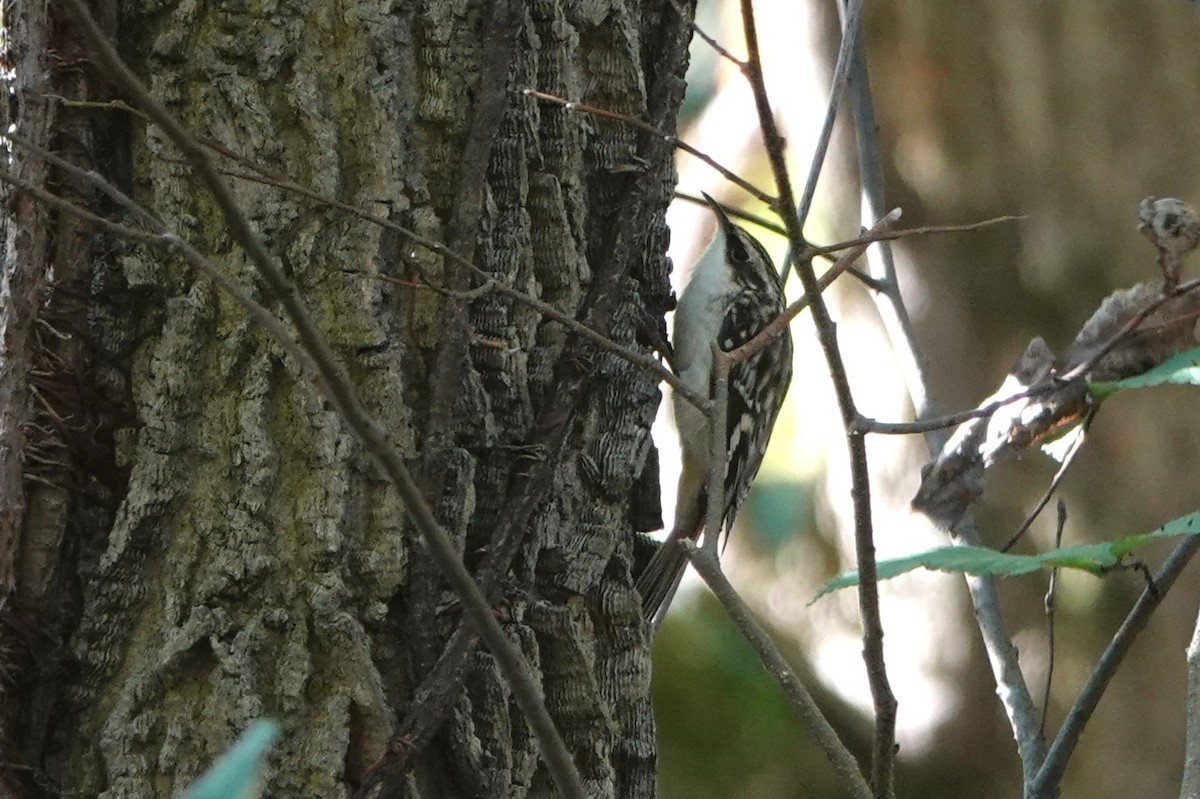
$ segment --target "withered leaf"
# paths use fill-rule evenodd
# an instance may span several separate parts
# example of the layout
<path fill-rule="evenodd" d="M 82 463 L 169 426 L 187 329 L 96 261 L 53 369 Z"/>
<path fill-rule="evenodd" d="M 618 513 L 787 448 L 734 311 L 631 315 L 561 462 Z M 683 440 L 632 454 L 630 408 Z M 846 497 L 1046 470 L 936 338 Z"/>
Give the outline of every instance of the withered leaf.
<path fill-rule="evenodd" d="M 1035 338 L 1009 372 L 1001 387 L 978 407 L 982 410 L 999 404 L 992 413 L 961 423 L 934 461 L 923 469 L 922 482 L 911 505 L 945 529 L 952 529 L 982 492 L 985 471 L 1000 460 L 1061 433 L 1080 421 L 1094 406 L 1086 386 L 1089 382 L 1112 381 L 1139 375 L 1195 344 L 1195 323 L 1200 311 L 1200 291 L 1182 291 L 1161 283 L 1143 283 L 1111 293 L 1082 327 L 1072 343 L 1057 358 L 1041 338 Z"/>

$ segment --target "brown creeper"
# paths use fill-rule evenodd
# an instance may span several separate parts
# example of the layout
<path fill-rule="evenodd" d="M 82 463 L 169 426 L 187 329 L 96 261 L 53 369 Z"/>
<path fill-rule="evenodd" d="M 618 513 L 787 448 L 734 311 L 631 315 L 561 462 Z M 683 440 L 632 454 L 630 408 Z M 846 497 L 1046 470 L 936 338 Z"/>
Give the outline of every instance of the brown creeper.
<path fill-rule="evenodd" d="M 716 341 L 724 351 L 730 351 L 749 341 L 785 310 L 785 300 L 772 260 L 758 241 L 732 222 L 716 202 L 704 195 L 719 220 L 714 237 L 697 263 L 675 310 L 673 340 L 673 365 L 682 382 L 701 396 L 711 396 L 712 360 L 711 344 Z M 757 472 L 792 376 L 792 340 L 787 328 L 746 361 L 732 365 L 728 383 L 728 401 L 725 425 L 728 447 L 725 469 L 723 526 L 727 534 Z M 681 579 L 688 560 L 678 540 L 698 538 L 704 526 L 710 428 L 703 413 L 678 395 L 674 399 L 674 413 L 682 448 L 682 469 L 679 482 L 675 522 L 667 541 L 661 546 L 637 580 L 645 615 L 657 627 Z"/>

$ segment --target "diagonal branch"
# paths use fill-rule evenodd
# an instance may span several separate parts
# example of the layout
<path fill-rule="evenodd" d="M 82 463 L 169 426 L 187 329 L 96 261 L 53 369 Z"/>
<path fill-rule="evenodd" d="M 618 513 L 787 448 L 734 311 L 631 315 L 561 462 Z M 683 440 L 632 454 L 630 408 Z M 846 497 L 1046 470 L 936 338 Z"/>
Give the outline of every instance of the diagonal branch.
<path fill-rule="evenodd" d="M 857 564 L 862 578 L 857 586 L 863 631 L 863 653 L 876 716 L 872 763 L 872 786 L 877 797 L 893 796 L 892 775 L 894 760 L 896 703 L 886 671 L 883 647 L 883 631 L 880 614 L 871 511 L 870 486 L 864 437 L 851 430 L 858 415 L 837 341 L 836 330 L 820 292 L 811 261 L 797 263 L 799 277 L 810 300 L 813 319 L 832 379 L 846 435 L 851 470 Z M 783 139 L 776 124 L 763 79 L 752 0 L 741 0 L 742 21 L 749 55 L 745 71 L 752 88 L 765 145 L 781 203 L 778 208 L 787 229 L 790 243 L 795 251 L 803 250 L 805 243 L 799 220 L 792 210 L 796 204 L 786 165 Z"/>
<path fill-rule="evenodd" d="M 525 88 L 523 94 L 533 98 L 558 105 L 568 111 L 579 111 L 604 119 L 612 120 L 659 137 L 670 145 L 691 155 L 711 167 L 728 180 L 769 206 L 775 206 L 775 199 L 752 183 L 722 165 L 707 154 L 674 135 L 666 134 L 649 124 L 629 115 L 590 105 L 569 100 L 530 88 Z"/>
<path fill-rule="evenodd" d="M 1187 535 L 1174 549 L 1162 567 L 1144 589 L 1128 615 L 1099 659 L 1088 680 L 1080 692 L 1059 730 L 1032 782 L 1027 783 L 1025 796 L 1029 799 L 1050 799 L 1057 795 L 1058 785 L 1085 725 L 1090 718 L 1120 664 L 1154 611 L 1200 547 L 1200 535 Z"/>
<path fill-rule="evenodd" d="M 766 670 L 776 681 L 801 721 L 813 736 L 854 799 L 870 799 L 872 794 L 857 761 L 846 747 L 770 637 L 755 620 L 752 613 L 724 575 L 715 554 L 689 540 L 682 540 L 682 544 L 693 566 L 716 596 L 745 639 L 755 651 Z"/>
<path fill-rule="evenodd" d="M 858 36 L 858 16 L 862 0 L 851 0 L 847 23 L 843 25 L 842 38 L 839 48 L 826 113 L 813 155 L 803 192 L 796 211 L 799 226 L 802 230 L 810 213 L 818 182 L 832 137 L 834 125 L 847 83 L 847 77 Z M 791 269 L 796 251 L 790 247 L 783 264 L 782 279 L 785 283 Z M 881 207 L 872 209 L 874 217 L 880 216 L 883 212 Z M 805 257 L 802 253 L 800 259 Z"/>
<path fill-rule="evenodd" d="M 542 699 L 539 687 L 526 660 L 504 634 L 481 590 L 466 570 L 446 532 L 438 525 L 386 429 L 365 410 L 346 372 L 330 350 L 295 289 L 235 201 L 229 189 L 212 164 L 205 148 L 154 98 L 127 67 L 90 14 L 82 0 L 66 0 L 86 43 L 113 82 L 163 129 L 189 161 L 216 201 L 232 238 L 247 253 L 274 299 L 278 301 L 297 332 L 300 346 L 309 354 L 315 366 L 319 387 L 397 491 L 428 548 L 429 553 L 463 604 L 465 613 L 495 658 L 509 683 L 515 699 L 531 725 L 551 776 L 562 793 L 579 798 L 585 795 L 580 776 Z"/>
<path fill-rule="evenodd" d="M 977 622 L 997 687 L 997 693 L 1009 719 L 1017 744 L 1026 781 L 1041 762 L 1045 750 L 1035 707 L 1018 661 L 1018 652 L 1007 631 L 1001 613 L 997 587 L 992 577 L 967 575 L 965 579 Z M 919 427 L 932 454 L 940 451 L 945 440 L 944 423 L 926 418 L 936 412 L 929 395 L 927 369 L 902 297 L 890 248 L 886 244 L 879 246 L 880 256 L 872 262 L 872 274 L 878 281 L 878 291 L 873 294 L 893 350 L 900 362 L 917 420 L 911 427 Z M 843 36 L 854 40 L 848 80 L 864 206 L 874 213 L 885 207 L 883 173 L 877 140 L 875 118 L 865 49 L 852 31 L 844 31 Z M 969 545 L 980 544 L 972 518 L 968 513 L 952 532 L 952 541 Z M 839 4 L 846 28 L 857 27 L 857 0 L 843 0 Z M 865 428 L 874 432 L 900 432 L 875 424 Z"/>
<path fill-rule="evenodd" d="M 257 174 L 222 172 L 233 177 L 275 187 L 349 214 L 405 237 L 415 244 L 440 256 L 474 275 L 481 283 L 472 293 L 485 288 L 522 304 L 559 323 L 604 350 L 612 353 L 657 376 L 687 401 L 702 411 L 708 407 L 708 400 L 688 387 L 658 360 L 618 343 L 592 327 L 564 313 L 553 306 L 526 293 L 513 288 L 440 242 L 421 235 L 390 219 L 314 191 L 291 180 L 278 176 L 267 177 L 265 170 L 224 147 L 205 142 L 211 147 L 253 170 Z M 428 289 L 447 292 L 452 296 L 462 296 L 460 292 L 429 285 Z M 403 282 L 384 275 L 363 276 L 395 283 Z M 834 244 L 830 252 L 845 248 Z"/>

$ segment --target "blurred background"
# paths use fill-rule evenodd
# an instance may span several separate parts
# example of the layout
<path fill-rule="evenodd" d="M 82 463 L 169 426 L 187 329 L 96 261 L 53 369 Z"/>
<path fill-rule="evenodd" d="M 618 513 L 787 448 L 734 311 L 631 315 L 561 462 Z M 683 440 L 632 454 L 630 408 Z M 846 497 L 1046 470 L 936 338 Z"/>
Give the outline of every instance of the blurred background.
<path fill-rule="evenodd" d="M 867 1 L 864 30 L 887 178 L 887 206 L 903 208 L 902 227 L 966 223 L 1013 213 L 1026 218 L 981 231 L 906 239 L 894 248 L 906 297 L 929 368 L 933 398 L 944 412 L 972 407 L 995 389 L 1030 339 L 1041 334 L 1056 351 L 1065 346 L 1107 293 L 1157 276 L 1152 247 L 1135 231 L 1136 203 L 1147 194 L 1200 202 L 1200 6 L 1183 0 L 983 0 L 975 3 Z M 729 576 L 776 635 L 836 726 L 858 753 L 867 753 L 871 722 L 854 593 L 848 590 L 807 605 L 820 583 L 854 564 L 845 447 L 823 360 L 806 315 L 795 323 L 796 375 L 770 452 L 725 556 Z M 832 797 L 845 795 L 823 758 L 707 591 L 690 579 L 655 643 L 655 689 L 663 797 Z M 885 583 L 882 596 L 889 673 L 900 704 L 898 794 L 907 797 L 1010 797 L 1020 795 L 1019 765 L 961 579 L 920 573 Z M 1106 405 L 1060 492 L 1069 512 L 1064 546 L 1145 532 L 1200 507 L 1200 418 L 1197 389 L 1164 388 L 1122 394 Z M 1064 797 L 1178 796 L 1186 684 L 1184 650 L 1192 634 L 1200 592 L 1194 563 L 1142 634 L 1092 719 L 1068 770 Z M 793 181 L 802 186 L 825 109 L 838 37 L 837 7 L 828 0 L 757 0 L 768 89 L 788 139 Z M 1140 576 L 1122 571 L 1104 579 L 1064 574 L 1057 594 L 1056 665 L 1045 729 L 1051 737 L 1101 651 L 1144 585 Z M 773 193 L 750 94 L 737 69 L 695 41 L 683 138 Z M 844 280 L 828 294 L 861 412 L 885 420 L 908 420 L 913 412 L 873 305 L 862 287 Z M 907 509 L 928 454 L 919 438 L 873 436 L 869 442 L 878 555 L 891 558 L 946 543 L 944 536 Z M 976 509 L 980 535 L 994 546 L 1008 539 L 1049 482 L 1056 464 L 1032 454 L 996 468 Z M 806 232 L 817 244 L 854 237 L 862 224 L 853 141 L 844 110 Z M 1040 700 L 1046 676 L 1045 575 L 1001 582 L 1006 620 L 1033 695 Z M 712 231 L 711 213 L 679 201 L 671 211 L 677 290 Z M 762 210 L 704 165 L 681 153 L 679 190 L 709 193 L 748 210 Z M 698 23 L 738 56 L 745 54 L 736 2 L 701 0 Z M 664 510 L 670 513 L 678 446 L 665 411 L 654 432 L 664 460 Z M 1053 545 L 1053 506 L 1022 541 L 1021 551 L 1041 551 Z M 771 233 L 755 230 L 779 260 L 785 243 Z M 1169 547 L 1145 552 L 1153 570 Z M 793 277 L 789 297 L 802 293 Z"/>

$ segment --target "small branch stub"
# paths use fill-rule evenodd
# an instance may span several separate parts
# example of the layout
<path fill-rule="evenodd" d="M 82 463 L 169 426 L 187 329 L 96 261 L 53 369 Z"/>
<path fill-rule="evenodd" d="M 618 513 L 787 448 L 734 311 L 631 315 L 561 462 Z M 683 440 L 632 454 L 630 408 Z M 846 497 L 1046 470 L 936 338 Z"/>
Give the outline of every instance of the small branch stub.
<path fill-rule="evenodd" d="M 1158 251 L 1158 263 L 1164 274 L 1165 290 L 1173 289 L 1178 283 L 1183 256 L 1200 246 L 1200 218 L 1192 206 L 1176 198 L 1155 198 L 1151 196 L 1142 200 L 1138 208 L 1138 230 L 1152 242 Z"/>

